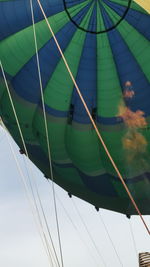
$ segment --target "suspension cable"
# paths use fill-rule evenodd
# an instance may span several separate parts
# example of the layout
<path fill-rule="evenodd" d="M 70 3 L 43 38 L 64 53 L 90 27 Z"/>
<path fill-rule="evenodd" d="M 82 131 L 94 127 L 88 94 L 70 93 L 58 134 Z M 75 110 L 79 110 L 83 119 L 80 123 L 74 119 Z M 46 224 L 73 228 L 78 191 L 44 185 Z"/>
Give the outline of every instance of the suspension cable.
<path fill-rule="evenodd" d="M 43 207 L 39 194 L 38 190 L 36 193 L 38 194 L 38 198 L 40 205 L 41 211 L 42 209 L 42 214 L 44 219 L 47 231 L 51 242 L 52 246 L 55 256 L 54 260 L 56 265 L 60 267 L 59 261 L 58 258 L 54 244 L 51 233 L 50 232 L 50 231 L 47 220 Z M 28 169 L 26 165 L 26 163 L 24 159 L 24 163 L 26 167 L 26 171 L 27 171 L 29 177 Z M 40 215 L 39 218 L 41 221 Z M 42 221 L 41 222 L 42 224 Z"/>
<path fill-rule="evenodd" d="M 87 248 L 88 252 L 89 253 L 90 253 L 95 263 L 97 264 L 96 260 L 95 259 L 95 258 L 91 252 L 90 248 L 87 246 L 87 244 L 83 238 L 82 238 L 80 233 L 79 232 L 77 227 L 69 214 L 67 210 L 58 196 L 59 195 L 56 195 L 57 199 L 62 207 L 68 219 L 69 220 L 76 231 L 80 239 L 86 248 Z M 99 267 L 99 264 L 98 265 Z"/>
<path fill-rule="evenodd" d="M 46 114 L 45 106 L 44 102 L 43 87 L 41 73 L 39 58 L 37 40 L 35 26 L 34 12 L 33 8 L 33 4 L 32 0 L 30 0 L 30 4 L 32 20 L 33 30 L 35 46 L 36 54 L 37 67 L 38 71 L 39 81 L 40 89 L 42 104 L 43 113 L 45 129 L 47 146 L 49 163 L 49 167 L 51 179 L 52 183 L 51 181 L 53 195 L 54 207 L 55 211 L 55 215 L 57 230 L 59 246 L 62 267 L 64 267 L 63 258 L 62 246 L 61 241 L 60 233 L 58 216 L 56 199 L 55 194 L 55 189 L 53 172 L 52 165 L 51 153 L 50 146 L 48 128 Z"/>
<path fill-rule="evenodd" d="M 1 60 L 0 63 L 0 64 L 2 72 L 6 87 L 9 98 L 13 111 L 16 121 L 19 132 L 23 145 L 24 150 L 27 157 L 28 159 L 29 157 L 29 156 L 24 139 L 20 125 L 18 118 L 13 101 L 11 95 L 7 81 L 4 70 L 2 64 Z M 52 243 L 52 245 L 57 262 L 59 267 L 60 267 L 60 266 L 56 252 L 55 248 L 54 247 L 54 243 L 53 243 L 51 235 L 49 237 Z M 35 182 L 34 179 L 33 179 L 35 186 L 37 192 L 36 192 L 37 194 L 40 205 L 41 205 L 41 202 L 37 187 Z M 31 181 L 29 179 L 29 182 L 32 194 L 33 194 L 33 199 L 35 199 L 34 194 L 34 192 Z M 44 210 L 42 206 L 40 206 L 40 207 L 42 211 L 42 214 L 44 211 Z M 48 227 L 48 223 L 44 222 L 46 223 L 46 227 Z M 42 217 L 46 218 L 45 214 L 42 215 L 44 216 Z M 49 228 L 48 230 L 47 228 L 48 232 L 49 234 L 50 232 Z"/>
<path fill-rule="evenodd" d="M 58 49 L 60 53 L 66 67 L 73 83 L 80 98 L 88 115 L 93 126 L 102 145 L 110 161 L 116 172 L 128 195 L 135 209 L 139 215 L 149 235 L 150 235 L 150 231 L 139 209 L 137 205 L 124 180 L 112 157 L 101 135 L 96 125 L 95 121 L 94 121 L 90 112 L 85 101 L 77 84 L 70 68 L 65 57 L 61 48 L 56 37 L 48 20 L 44 10 L 40 1 L 41 0 L 37 0 L 38 3 L 42 13 L 44 17 L 48 27 L 52 35 Z"/>
<path fill-rule="evenodd" d="M 118 258 L 118 260 L 121 266 L 123 266 L 123 264 L 121 260 L 121 258 L 120 258 L 114 243 L 109 233 L 108 228 L 107 228 L 102 216 L 101 211 L 99 211 L 98 215 L 101 217 L 99 217 L 101 221 L 101 222 L 103 225 L 108 237 L 113 248 L 117 258 Z"/>
<path fill-rule="evenodd" d="M 100 257 L 101 261 L 102 261 L 104 266 L 107 266 L 105 260 L 104 260 L 102 255 L 93 238 L 86 225 L 81 215 L 81 214 L 78 209 L 73 199 L 72 198 L 72 202 L 75 209 L 84 227 L 91 241 L 97 252 Z"/>
<path fill-rule="evenodd" d="M 135 239 L 133 230 L 132 226 L 132 222 L 130 218 L 129 220 L 129 225 L 131 236 L 133 243 L 134 249 L 136 256 L 137 257 L 138 257 L 138 253 Z"/>
<path fill-rule="evenodd" d="M 36 225 L 39 231 L 40 237 L 42 241 L 44 248 L 48 257 L 50 265 L 52 262 L 52 260 L 49 246 L 48 245 L 47 239 L 45 235 L 44 231 L 39 214 L 39 212 L 37 212 L 38 220 L 39 219 L 40 219 L 37 224 L 37 219 L 36 217 L 35 210 L 38 211 L 37 206 L 33 200 L 35 198 L 31 198 L 30 193 L 30 191 L 26 182 L 26 179 L 22 170 L 19 163 L 17 158 L 13 147 L 11 143 L 10 138 L 11 137 L 9 133 L 2 120 L 1 118 L 1 124 L 2 126 L 5 131 L 5 135 L 7 139 L 10 149 L 17 167 L 19 173 L 21 178 L 21 180 L 23 184 L 28 201 L 30 205 L 33 217 Z M 51 266 L 53 267 L 53 264 L 49 266 Z M 9 138 L 8 136 L 9 134 Z M 43 233 L 43 237 L 42 235 Z"/>

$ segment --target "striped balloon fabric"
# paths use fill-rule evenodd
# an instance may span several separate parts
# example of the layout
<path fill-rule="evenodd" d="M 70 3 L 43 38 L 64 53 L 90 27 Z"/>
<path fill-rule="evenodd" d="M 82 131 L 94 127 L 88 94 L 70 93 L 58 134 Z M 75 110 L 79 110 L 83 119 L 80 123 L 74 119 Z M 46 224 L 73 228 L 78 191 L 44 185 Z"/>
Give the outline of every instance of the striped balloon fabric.
<path fill-rule="evenodd" d="M 148 12 L 138 4 L 132 0 L 40 0 L 41 4 L 48 20 L 46 23 L 37 0 L 0 0 L 0 57 L 3 70 L 0 75 L 0 114 L 5 124 L 20 148 L 24 151 L 23 145 L 8 93 L 9 88 L 11 96 L 28 152 L 30 158 L 47 177 L 51 178 L 49 166 L 48 150 L 43 111 L 43 103 L 45 108 L 54 178 L 55 182 L 69 192 L 87 201 L 96 206 L 127 214 L 137 214 L 132 205 L 93 127 L 90 119 L 83 105 L 47 25 L 48 22 L 55 35 L 90 112 L 100 132 L 109 151 L 139 207 L 143 214 L 150 214 L 150 65 L 150 18 Z M 41 95 L 41 89 L 43 93 L 44 104 Z M 36 44 L 38 53 L 36 53 Z"/>

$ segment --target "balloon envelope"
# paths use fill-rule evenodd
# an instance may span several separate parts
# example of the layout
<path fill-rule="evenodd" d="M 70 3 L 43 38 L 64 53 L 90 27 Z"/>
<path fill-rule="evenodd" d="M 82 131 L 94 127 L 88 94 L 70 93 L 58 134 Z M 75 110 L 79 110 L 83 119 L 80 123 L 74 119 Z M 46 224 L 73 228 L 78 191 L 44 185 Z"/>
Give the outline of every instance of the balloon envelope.
<path fill-rule="evenodd" d="M 143 214 L 150 214 L 150 130 L 149 125 L 150 117 L 150 69 L 149 65 L 150 59 L 150 18 L 148 12 L 132 0 L 85 0 L 78 0 L 74 1 L 66 0 L 40 0 L 52 28 L 89 109 L 115 162 L 140 209 Z M 49 137 L 54 177 L 54 181 L 70 193 L 75 195 L 87 201 L 96 206 L 127 214 L 136 214 L 124 189 L 98 138 L 89 118 L 78 95 L 42 14 L 37 1 L 33 0 L 33 6 L 38 53 Z M 0 0 L 0 56 L 12 98 L 30 158 L 45 175 L 50 178 L 49 161 L 41 96 L 31 12 L 30 1 L 22 0 Z M 0 81 L 0 113 L 3 120 L 18 145 L 23 149 L 23 145 L 2 74 L 1 72 Z"/>

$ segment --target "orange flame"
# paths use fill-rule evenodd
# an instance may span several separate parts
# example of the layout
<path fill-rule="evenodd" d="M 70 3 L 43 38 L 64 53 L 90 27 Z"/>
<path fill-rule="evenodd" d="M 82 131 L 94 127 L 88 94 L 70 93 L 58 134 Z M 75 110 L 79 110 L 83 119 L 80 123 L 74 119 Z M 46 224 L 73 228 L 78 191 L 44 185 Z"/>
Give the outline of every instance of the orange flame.
<path fill-rule="evenodd" d="M 146 127 L 147 123 L 145 118 L 144 117 L 144 112 L 140 110 L 138 110 L 135 112 L 131 111 L 128 107 L 126 107 L 122 100 L 121 102 L 118 109 L 119 109 L 119 113 L 118 115 L 122 118 L 124 123 L 125 123 L 127 129 L 127 133 L 125 135 L 122 140 L 124 149 L 128 152 L 127 161 L 131 161 L 138 157 L 136 156 L 142 155 L 146 152 L 147 144 L 147 142 L 145 138 L 142 134 L 137 131 L 140 129 Z M 126 89 L 124 93 L 124 98 L 131 98 L 134 96 L 134 92 L 135 91 Z M 125 86 L 131 86 L 131 81 L 130 83 L 129 81 L 125 83 Z"/>

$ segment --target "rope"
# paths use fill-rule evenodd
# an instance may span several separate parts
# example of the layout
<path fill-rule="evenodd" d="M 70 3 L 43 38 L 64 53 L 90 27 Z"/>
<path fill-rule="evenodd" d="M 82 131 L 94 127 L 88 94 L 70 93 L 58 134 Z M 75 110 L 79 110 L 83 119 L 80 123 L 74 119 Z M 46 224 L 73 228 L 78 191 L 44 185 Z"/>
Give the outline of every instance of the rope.
<path fill-rule="evenodd" d="M 45 106 L 44 102 L 43 87 L 41 74 L 39 58 L 38 51 L 37 41 L 35 27 L 35 23 L 33 7 L 32 0 L 30 0 L 30 4 L 32 20 L 34 37 L 35 47 L 36 52 L 36 56 L 38 72 L 40 89 L 41 95 L 42 105 L 44 120 L 45 129 L 47 146 L 48 152 L 49 166 L 51 179 L 52 181 L 52 188 L 54 204 L 55 214 L 57 229 L 58 238 L 60 254 L 61 258 L 61 261 L 62 267 L 64 267 L 63 258 L 62 248 L 61 241 L 59 225 L 58 215 L 57 211 L 57 207 L 55 193 L 54 178 L 53 174 L 52 165 L 51 155 L 49 137 L 48 128 L 46 114 Z"/>
<path fill-rule="evenodd" d="M 138 253 L 135 240 L 132 226 L 132 223 L 129 219 L 129 224 L 131 236 L 133 242 L 134 250 L 136 255 L 136 259 L 138 257 Z"/>
<path fill-rule="evenodd" d="M 39 196 L 39 194 L 37 190 L 40 206 L 41 210 L 42 210 L 42 214 L 44 219 L 47 231 L 51 242 L 52 246 L 56 259 L 56 260 L 55 264 L 60 267 L 59 261 L 57 255 L 54 244 L 50 231 L 48 224 L 47 219 L 45 215 L 45 214 L 41 200 Z M 24 163 L 26 167 L 26 171 L 27 171 L 29 177 L 29 175 L 28 170 L 26 164 L 26 163 L 24 159 Z M 40 216 L 39 217 L 40 222 L 41 220 L 41 225 L 42 223 Z"/>
<path fill-rule="evenodd" d="M 77 227 L 71 218 L 67 210 L 59 198 L 57 194 L 56 196 L 63 209 L 66 214 L 66 215 L 76 231 L 80 239 L 86 248 L 87 248 L 89 254 L 90 252 L 91 256 L 96 264 L 97 266 L 97 263 L 94 256 L 93 255 L 92 253 L 91 255 L 91 250 L 90 249 L 87 245 L 87 244 L 83 238 L 81 238 L 81 232 L 80 234 Z M 99 264 L 98 265 L 99 267 Z"/>
<path fill-rule="evenodd" d="M 29 202 L 33 216 L 35 223 L 38 228 L 39 232 L 44 248 L 48 249 L 46 251 L 47 256 L 49 257 L 50 263 L 52 263 L 51 255 L 50 252 L 47 241 L 43 228 L 41 223 L 41 219 L 39 224 L 37 224 L 35 212 L 36 204 L 34 207 L 34 203 L 35 204 L 30 196 L 30 191 L 26 182 L 26 179 L 20 166 L 18 160 L 16 156 L 12 145 L 8 136 L 9 133 L 6 128 L 3 122 L 3 120 L 1 123 L 4 130 L 5 130 L 5 134 L 11 151 L 14 159 L 15 160 L 18 171 L 20 174 L 21 180 L 24 186 L 25 191 L 27 196 L 27 198 Z M 37 213 L 39 219 L 39 214 L 37 211 Z M 42 238 L 41 231 L 43 235 L 43 237 Z M 40 225 L 40 229 L 39 227 Z M 44 241 L 43 239 L 44 237 Z M 45 240 L 45 244 L 44 242 Z M 46 244 L 46 248 L 45 246 Z"/>
<path fill-rule="evenodd" d="M 28 152 L 26 146 L 22 132 L 18 118 L 14 105 L 10 92 L 8 84 L 6 78 L 2 64 L 1 60 L 0 62 L 0 64 L 2 71 L 2 72 L 4 79 L 6 87 L 10 101 L 13 111 L 17 124 L 18 128 L 20 134 L 24 149 L 25 153 L 28 159 L 29 157 Z M 42 208 L 41 202 L 38 191 L 35 181 L 34 183 L 35 187 L 37 192 L 36 192 L 38 197 L 39 203 L 40 203 L 42 212 L 44 216 L 45 219 L 46 217 L 44 213 L 43 206 Z M 33 195 L 32 195 L 34 200 L 35 200 L 34 191 L 30 180 L 29 179 L 30 188 Z M 52 243 L 53 249 L 54 249 L 54 253 L 57 253 L 56 252 L 54 248 L 53 241 Z M 40 217 L 39 210 L 38 212 L 38 217 Z M 49 223 L 45 222 L 46 223 L 46 227 L 49 225 L 47 224 Z M 50 232 L 49 228 L 48 230 L 48 234 Z M 51 236 L 49 236 L 50 238 L 50 240 L 52 240 Z M 56 258 L 57 260 L 58 258 L 55 254 Z M 58 266 L 60 266 L 59 263 L 58 261 Z M 35 201 L 35 205 L 36 207 L 36 203 Z M 33 180 L 34 182 L 34 179 Z M 37 209 L 38 211 L 38 208 Z"/>
<path fill-rule="evenodd" d="M 73 199 L 72 198 L 72 202 L 75 209 L 84 227 L 91 241 L 97 252 L 100 257 L 101 261 L 102 261 L 104 266 L 107 266 L 105 261 L 104 260 L 100 251 L 99 250 L 99 249 L 96 244 L 86 225 L 77 207 Z"/>
<path fill-rule="evenodd" d="M 123 264 L 120 258 L 116 248 L 115 247 L 115 246 L 111 237 L 105 223 L 103 219 L 100 210 L 99 213 L 98 213 L 100 217 L 102 223 L 104 227 L 108 237 L 113 248 L 116 255 L 121 266 L 123 266 Z"/>
<path fill-rule="evenodd" d="M 150 231 L 139 209 L 127 186 L 125 182 L 112 157 L 99 131 L 94 121 L 88 108 L 84 99 L 76 82 L 68 64 L 64 55 L 59 44 L 55 35 L 48 20 L 44 11 L 41 3 L 40 0 L 37 0 L 38 3 L 42 13 L 44 17 L 48 27 L 52 35 L 58 49 L 60 53 L 66 67 L 74 85 L 79 96 L 89 117 L 94 128 L 101 143 L 103 147 L 117 174 L 127 193 L 135 209 L 139 215 L 149 235 L 150 235 Z"/>

